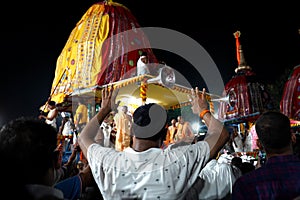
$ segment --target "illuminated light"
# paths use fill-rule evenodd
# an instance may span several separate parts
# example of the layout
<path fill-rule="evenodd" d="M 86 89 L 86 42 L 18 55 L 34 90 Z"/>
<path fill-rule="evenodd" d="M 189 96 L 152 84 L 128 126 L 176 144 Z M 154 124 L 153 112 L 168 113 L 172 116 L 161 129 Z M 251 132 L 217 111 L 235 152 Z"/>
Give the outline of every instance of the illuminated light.
<path fill-rule="evenodd" d="M 140 98 L 136 98 L 133 96 L 126 95 L 122 95 L 122 97 L 117 99 L 118 102 L 120 99 L 120 106 L 126 105 L 127 107 L 128 105 L 128 109 L 132 114 L 136 108 L 137 109 L 140 106 L 142 105 L 142 99 Z M 145 103 L 153 103 L 160 104 L 161 106 L 162 102 L 151 98 L 147 98 L 147 102 Z"/>

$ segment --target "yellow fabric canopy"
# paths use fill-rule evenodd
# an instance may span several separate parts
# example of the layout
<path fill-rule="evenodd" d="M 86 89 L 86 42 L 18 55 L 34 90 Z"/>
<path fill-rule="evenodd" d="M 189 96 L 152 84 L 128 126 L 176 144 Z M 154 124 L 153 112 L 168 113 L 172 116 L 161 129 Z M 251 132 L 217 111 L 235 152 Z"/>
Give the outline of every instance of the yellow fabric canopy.
<path fill-rule="evenodd" d="M 95 86 L 117 81 L 134 75 L 137 60 L 142 51 L 147 52 L 150 61 L 155 63 L 156 59 L 151 49 L 143 47 L 150 46 L 147 38 L 140 32 L 134 35 L 130 35 L 126 38 L 118 33 L 120 33 L 140 27 L 136 19 L 130 12 L 130 10 L 121 4 L 109 1 L 95 3 L 85 13 L 72 31 L 62 51 L 57 60 L 55 74 L 51 90 L 50 98 L 58 103 L 62 103 L 70 95 L 77 89 L 90 88 Z M 136 49 L 133 51 L 129 51 L 130 48 Z"/>

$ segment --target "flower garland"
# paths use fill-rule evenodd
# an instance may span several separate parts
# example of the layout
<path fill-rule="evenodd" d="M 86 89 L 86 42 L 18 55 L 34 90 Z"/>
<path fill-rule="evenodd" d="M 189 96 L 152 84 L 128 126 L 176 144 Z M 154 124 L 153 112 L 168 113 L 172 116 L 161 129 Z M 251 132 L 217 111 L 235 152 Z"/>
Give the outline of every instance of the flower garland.
<path fill-rule="evenodd" d="M 140 96 L 142 100 L 142 104 L 143 106 L 146 102 L 147 96 L 147 92 L 146 94 L 148 86 L 146 82 L 147 81 L 141 81 L 140 90 Z"/>

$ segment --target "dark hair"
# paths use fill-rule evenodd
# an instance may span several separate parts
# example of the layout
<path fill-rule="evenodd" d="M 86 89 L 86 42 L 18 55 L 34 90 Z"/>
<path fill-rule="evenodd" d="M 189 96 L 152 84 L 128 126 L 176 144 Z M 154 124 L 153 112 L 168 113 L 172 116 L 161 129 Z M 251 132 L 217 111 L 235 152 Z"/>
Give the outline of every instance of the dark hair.
<path fill-rule="evenodd" d="M 238 157 L 233 157 L 231 161 L 231 164 L 239 168 L 241 167 L 242 163 L 242 158 Z"/>
<path fill-rule="evenodd" d="M 153 103 L 149 103 L 141 106 L 137 108 L 133 114 L 133 120 L 132 133 L 136 138 L 153 140 L 154 141 L 159 139 L 163 139 L 166 137 L 167 129 L 167 113 L 165 109 L 161 106 L 157 104 Z"/>
<path fill-rule="evenodd" d="M 42 179 L 49 169 L 53 168 L 53 164 L 55 156 L 54 151 L 56 147 L 57 143 L 56 131 L 53 127 L 38 119 L 22 117 L 11 121 L 2 127 L 0 131 L 0 157 L 4 162 L 2 167 L 6 166 L 2 171 L 8 179 L 7 181 L 12 180 L 12 176 L 17 177 L 19 186 L 26 184 L 35 183 L 37 184 L 42 182 Z M 16 181 L 6 182 L 12 186 L 13 188 L 16 183 Z"/>
<path fill-rule="evenodd" d="M 54 101 L 49 101 L 48 105 L 53 106 L 57 105 L 56 104 L 56 102 Z"/>
<path fill-rule="evenodd" d="M 241 169 L 242 175 L 243 175 L 254 170 L 255 170 L 255 166 L 251 163 L 247 162 L 242 162 L 240 166 L 240 171 Z"/>
<path fill-rule="evenodd" d="M 255 128 L 260 142 L 266 151 L 268 152 L 273 151 L 271 152 L 276 152 L 281 149 L 290 145 L 291 139 L 291 133 L 290 122 L 289 118 L 285 115 L 279 112 L 273 111 L 268 111 L 264 113 L 256 120 L 255 124 Z"/>

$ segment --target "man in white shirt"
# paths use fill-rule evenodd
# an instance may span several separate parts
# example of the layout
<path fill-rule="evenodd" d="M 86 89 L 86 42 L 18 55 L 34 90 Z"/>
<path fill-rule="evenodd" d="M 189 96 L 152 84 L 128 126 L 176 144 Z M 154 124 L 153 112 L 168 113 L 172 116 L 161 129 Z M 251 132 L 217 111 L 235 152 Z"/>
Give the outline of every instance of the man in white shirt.
<path fill-rule="evenodd" d="M 56 106 L 56 102 L 54 101 L 49 101 L 48 103 L 48 107 L 49 111 L 47 115 L 48 116 L 42 115 L 41 116 L 40 114 L 39 119 L 45 119 L 45 122 L 50 125 L 54 127 L 57 131 L 57 126 L 56 119 L 58 115 L 58 110 Z"/>
<path fill-rule="evenodd" d="M 146 74 L 150 74 L 150 71 L 147 65 L 149 61 L 148 58 L 147 53 L 145 52 L 143 52 L 138 60 L 137 65 L 137 76 L 143 75 Z"/>
<path fill-rule="evenodd" d="M 104 199 L 127 199 L 131 198 L 142 199 L 185 199 L 199 176 L 200 172 L 209 160 L 216 157 L 218 153 L 228 140 L 229 134 L 220 121 L 214 118 L 208 110 L 208 105 L 205 95 L 205 90 L 200 94 L 198 88 L 191 90 L 192 94 L 192 111 L 197 114 L 205 121 L 208 126 L 208 136 L 204 141 L 200 141 L 194 144 L 182 142 L 171 145 L 165 149 L 160 148 L 167 133 L 167 113 L 165 109 L 159 105 L 154 103 L 145 104 L 137 108 L 133 114 L 133 122 L 132 129 L 133 141 L 132 146 L 121 152 L 119 152 L 112 148 L 104 147 L 96 143 L 94 139 L 98 132 L 99 126 L 112 109 L 115 109 L 115 105 L 116 93 L 113 93 L 113 88 L 105 88 L 102 92 L 102 102 L 100 111 L 92 118 L 79 136 L 78 141 L 83 153 L 88 160 L 90 166 L 94 177 Z"/>

